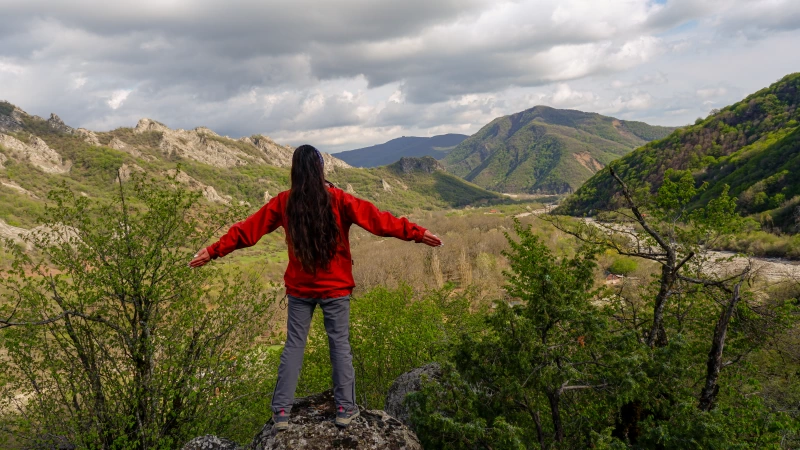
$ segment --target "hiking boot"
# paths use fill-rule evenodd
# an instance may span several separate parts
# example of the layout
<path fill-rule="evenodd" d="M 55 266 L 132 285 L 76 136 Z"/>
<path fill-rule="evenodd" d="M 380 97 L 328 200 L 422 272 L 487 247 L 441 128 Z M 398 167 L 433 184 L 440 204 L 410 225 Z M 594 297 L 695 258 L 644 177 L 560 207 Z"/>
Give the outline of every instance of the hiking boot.
<path fill-rule="evenodd" d="M 282 408 L 278 413 L 273 413 L 273 418 L 274 428 L 278 431 L 283 431 L 289 428 L 289 414 L 288 416 Z"/>
<path fill-rule="evenodd" d="M 354 419 L 360 415 L 360 410 L 356 407 L 349 411 L 345 411 L 343 407 L 339 405 L 335 421 L 336 426 L 343 427 L 347 427 L 351 422 Z"/>

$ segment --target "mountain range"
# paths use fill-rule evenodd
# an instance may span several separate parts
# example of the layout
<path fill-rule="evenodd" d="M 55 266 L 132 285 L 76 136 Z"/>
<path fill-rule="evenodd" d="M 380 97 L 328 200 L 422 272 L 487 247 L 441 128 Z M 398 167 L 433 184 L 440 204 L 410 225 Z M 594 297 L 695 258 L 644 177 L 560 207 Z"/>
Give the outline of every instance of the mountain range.
<path fill-rule="evenodd" d="M 205 127 L 187 130 L 170 128 L 155 120 L 143 118 L 132 128 L 125 127 L 103 132 L 70 127 L 54 114 L 47 119 L 31 115 L 8 102 L 0 102 L 0 236 L 12 237 L 35 225 L 35 219 L 43 210 L 47 193 L 62 184 L 88 197 L 103 198 L 112 194 L 118 174 L 124 181 L 137 171 L 156 177 L 177 176 L 178 181 L 201 193 L 208 202 L 223 204 L 244 203 L 255 209 L 277 193 L 289 187 L 289 173 L 293 148 L 276 143 L 268 137 L 259 135 L 235 139 L 220 135 Z M 410 158 L 402 167 L 354 168 L 337 157 L 324 153 L 326 178 L 342 188 L 397 214 L 404 214 L 417 209 L 432 209 L 509 201 L 502 197 L 445 172 L 435 160 Z"/>
<path fill-rule="evenodd" d="M 674 128 L 648 125 L 642 122 L 620 120 L 594 113 L 537 106 L 518 113 L 497 118 L 458 145 L 441 161 L 448 171 L 489 190 L 512 193 L 535 193 L 558 194 L 573 192 L 595 173 L 610 163 L 649 141 L 662 138 L 669 134 Z"/>
<path fill-rule="evenodd" d="M 800 226 L 800 108 L 800 73 L 794 73 L 730 106 L 714 112 L 704 119 L 700 119 L 693 125 L 677 130 L 664 139 L 648 144 L 611 164 L 623 179 L 648 184 L 653 191 L 660 186 L 668 169 L 690 170 L 699 184 L 707 182 L 709 186 L 695 202 L 700 206 L 715 197 L 727 184 L 730 188 L 730 194 L 737 197 L 740 212 L 753 215 L 763 223 L 796 232 Z M 564 202 L 558 211 L 578 215 L 591 214 L 597 211 L 617 207 L 618 189 L 608 171 L 602 171 L 594 176 Z"/>
<path fill-rule="evenodd" d="M 336 153 L 336 157 L 355 167 L 375 167 L 390 164 L 404 157 L 419 157 L 428 156 L 438 159 L 444 158 L 453 148 L 469 136 L 458 134 L 446 134 L 429 137 L 402 137 L 391 140 L 385 143 L 363 148 Z"/>

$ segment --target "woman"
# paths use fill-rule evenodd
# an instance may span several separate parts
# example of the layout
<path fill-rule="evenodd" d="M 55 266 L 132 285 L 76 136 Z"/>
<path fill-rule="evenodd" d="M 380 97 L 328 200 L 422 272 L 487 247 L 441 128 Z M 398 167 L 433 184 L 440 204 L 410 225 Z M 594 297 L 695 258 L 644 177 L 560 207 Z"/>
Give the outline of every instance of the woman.
<path fill-rule="evenodd" d="M 284 226 L 290 259 L 284 278 L 288 299 L 287 339 L 281 356 L 277 380 L 271 405 L 275 427 L 279 430 L 287 429 L 309 329 L 314 309 L 319 303 L 324 315 L 324 324 L 328 335 L 337 415 L 335 424 L 345 428 L 359 413 L 355 400 L 355 377 L 349 340 L 349 302 L 351 292 L 355 285 L 352 273 L 352 260 L 349 245 L 349 229 L 355 223 L 375 235 L 425 243 L 430 246 L 442 245 L 441 240 L 425 229 L 409 221 L 378 210 L 372 203 L 351 196 L 324 180 L 324 161 L 321 154 L 311 145 L 297 147 L 293 155 L 291 173 L 291 189 L 280 193 L 253 215 L 235 225 L 216 243 L 200 251 L 190 263 L 191 267 L 199 267 L 216 258 L 224 256 L 237 249 L 255 245 L 262 236 Z"/>

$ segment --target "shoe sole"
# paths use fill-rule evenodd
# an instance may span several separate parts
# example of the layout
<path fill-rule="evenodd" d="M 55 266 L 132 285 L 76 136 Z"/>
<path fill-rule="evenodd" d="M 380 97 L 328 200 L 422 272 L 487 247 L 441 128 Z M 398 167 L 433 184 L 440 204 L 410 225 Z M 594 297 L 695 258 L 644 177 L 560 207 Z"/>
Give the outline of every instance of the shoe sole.
<path fill-rule="evenodd" d="M 335 421 L 336 426 L 344 428 L 345 427 L 349 426 L 349 425 L 353 420 L 354 419 L 360 416 L 360 411 L 357 411 L 357 412 L 348 418 L 341 418 L 337 417 Z"/>
<path fill-rule="evenodd" d="M 274 428 L 278 431 L 284 431 L 288 429 L 289 427 L 289 423 L 287 422 L 275 422 L 274 424 Z"/>

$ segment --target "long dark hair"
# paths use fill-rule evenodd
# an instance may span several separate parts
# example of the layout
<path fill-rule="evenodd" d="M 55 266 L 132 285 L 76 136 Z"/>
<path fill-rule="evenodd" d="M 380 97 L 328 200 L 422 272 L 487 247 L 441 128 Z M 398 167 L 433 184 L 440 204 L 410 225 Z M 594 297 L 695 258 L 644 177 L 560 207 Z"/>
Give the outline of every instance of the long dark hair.
<path fill-rule="evenodd" d="M 304 271 L 315 274 L 317 267 L 328 268 L 333 257 L 340 237 L 340 230 L 331 206 L 331 200 L 324 174 L 324 163 L 321 155 L 316 148 L 310 145 L 302 145 L 295 150 L 292 160 L 291 177 L 291 188 L 286 208 L 287 225 L 286 229 L 293 254 L 301 263 Z"/>

